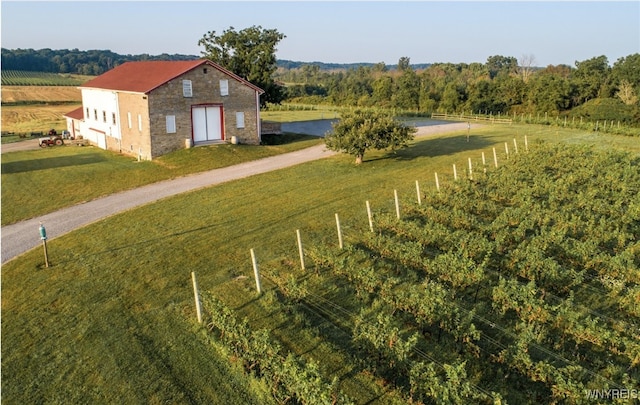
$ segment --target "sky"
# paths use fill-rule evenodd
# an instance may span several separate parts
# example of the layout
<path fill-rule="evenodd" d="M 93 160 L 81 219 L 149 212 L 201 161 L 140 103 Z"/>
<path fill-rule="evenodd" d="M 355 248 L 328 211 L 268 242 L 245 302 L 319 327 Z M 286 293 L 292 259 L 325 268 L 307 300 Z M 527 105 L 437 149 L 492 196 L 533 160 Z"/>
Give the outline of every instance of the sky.
<path fill-rule="evenodd" d="M 535 66 L 570 65 L 604 55 L 612 66 L 619 58 L 640 52 L 640 1 L 469 1 L 203 1 L 111 1 L 2 1 L 0 5 L 1 19 L 1 47 L 6 48 L 109 50 L 121 54 L 183 54 L 199 56 L 204 49 L 197 43 L 209 30 L 220 34 L 232 27 L 237 31 L 253 26 L 276 30 L 286 36 L 277 46 L 276 58 L 303 62 L 396 64 L 401 57 L 408 57 L 411 63 L 485 63 L 490 56 L 533 57 Z"/>

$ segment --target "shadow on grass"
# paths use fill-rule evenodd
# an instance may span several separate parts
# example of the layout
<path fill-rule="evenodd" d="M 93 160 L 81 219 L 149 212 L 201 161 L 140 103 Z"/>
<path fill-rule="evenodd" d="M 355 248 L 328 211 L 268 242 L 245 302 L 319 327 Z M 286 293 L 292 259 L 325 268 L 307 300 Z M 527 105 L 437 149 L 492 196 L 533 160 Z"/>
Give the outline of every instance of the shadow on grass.
<path fill-rule="evenodd" d="M 316 139 L 318 139 L 318 136 L 300 134 L 288 132 L 284 132 L 278 135 L 274 134 L 268 134 L 262 135 L 262 145 L 267 145 L 272 146 L 289 144 Z"/>
<path fill-rule="evenodd" d="M 90 154 L 85 154 L 70 156 L 50 157 L 48 158 L 2 163 L 1 167 L 3 174 L 12 174 L 40 170 L 44 170 L 72 166 L 77 166 L 98 163 L 106 160 L 104 156 L 98 153 L 88 153 Z"/>
<path fill-rule="evenodd" d="M 427 139 L 419 141 L 406 148 L 391 151 L 384 155 L 378 158 L 365 159 L 366 161 L 383 159 L 410 160 L 423 157 L 435 157 L 455 154 L 460 152 L 476 150 L 486 148 L 496 143 L 483 136 L 471 135 L 468 142 L 465 134 L 459 136 Z"/>
<path fill-rule="evenodd" d="M 64 258 L 56 263 L 56 265 L 62 265 L 67 263 L 76 261 L 79 259 L 93 257 L 98 257 L 107 254 L 113 254 L 117 252 L 124 251 L 140 247 L 149 246 L 156 244 L 161 244 L 168 245 L 172 238 L 194 233 L 205 232 L 203 231 L 211 232 L 212 229 L 219 227 L 223 223 L 219 222 L 218 223 L 206 225 L 177 232 L 148 239 L 142 240 L 132 243 L 128 243 L 120 246 L 116 246 L 102 251 L 90 252 L 71 257 Z M 230 221 L 225 222 L 227 225 Z"/>

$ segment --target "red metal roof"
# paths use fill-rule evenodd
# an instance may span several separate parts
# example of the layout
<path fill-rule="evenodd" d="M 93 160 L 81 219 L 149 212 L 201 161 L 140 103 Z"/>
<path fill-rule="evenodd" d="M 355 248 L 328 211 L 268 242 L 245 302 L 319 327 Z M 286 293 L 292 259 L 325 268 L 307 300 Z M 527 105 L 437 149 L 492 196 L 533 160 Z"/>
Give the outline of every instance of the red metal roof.
<path fill-rule="evenodd" d="M 78 120 L 82 120 L 84 117 L 83 111 L 83 107 L 79 107 L 73 110 L 68 113 L 64 114 L 64 117 L 67 117 Z"/>
<path fill-rule="evenodd" d="M 228 75 L 250 87 L 262 94 L 263 90 L 213 62 L 205 59 L 199 59 L 188 61 L 149 61 L 127 62 L 122 64 L 87 82 L 80 86 L 82 88 L 95 88 L 111 90 L 144 93 L 148 93 L 156 88 L 173 79 L 201 65 L 206 64 Z"/>

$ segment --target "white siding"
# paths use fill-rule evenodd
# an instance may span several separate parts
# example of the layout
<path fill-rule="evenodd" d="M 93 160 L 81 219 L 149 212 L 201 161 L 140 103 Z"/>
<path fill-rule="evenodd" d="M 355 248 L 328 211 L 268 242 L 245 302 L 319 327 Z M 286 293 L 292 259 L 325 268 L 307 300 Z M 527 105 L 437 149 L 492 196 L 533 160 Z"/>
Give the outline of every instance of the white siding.
<path fill-rule="evenodd" d="M 80 130 L 83 136 L 96 143 L 102 144 L 105 140 L 97 140 L 96 131 L 100 131 L 109 136 L 117 139 L 121 139 L 121 133 L 118 125 L 119 119 L 117 96 L 115 92 L 109 90 L 91 89 L 81 89 L 84 111 L 90 110 L 90 117 L 86 117 Z M 116 124 L 113 123 L 112 114 L 115 114 L 116 120 Z M 94 110 L 98 112 L 98 116 L 96 121 L 94 114 Z"/>

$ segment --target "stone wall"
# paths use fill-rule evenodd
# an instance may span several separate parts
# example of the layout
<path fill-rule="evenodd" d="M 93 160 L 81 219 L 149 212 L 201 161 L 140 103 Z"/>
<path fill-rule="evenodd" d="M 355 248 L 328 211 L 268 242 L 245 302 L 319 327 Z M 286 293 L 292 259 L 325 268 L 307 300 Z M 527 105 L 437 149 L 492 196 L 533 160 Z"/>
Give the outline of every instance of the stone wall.
<path fill-rule="evenodd" d="M 151 147 L 151 158 L 159 156 L 185 147 L 187 140 L 192 139 L 191 110 L 192 106 L 203 105 L 221 105 L 223 112 L 223 139 L 229 142 L 234 135 L 239 143 L 254 144 L 260 144 L 260 135 L 258 129 L 259 112 L 256 91 L 252 88 L 211 66 L 206 64 L 193 69 L 153 90 L 149 95 L 149 112 Z M 192 97 L 183 97 L 183 80 L 192 80 Z M 175 133 L 167 133 L 166 120 L 167 115 L 175 116 Z M 220 95 L 220 80 L 227 80 L 229 92 L 226 96 Z M 244 112 L 244 128 L 237 128 L 236 112 Z"/>

